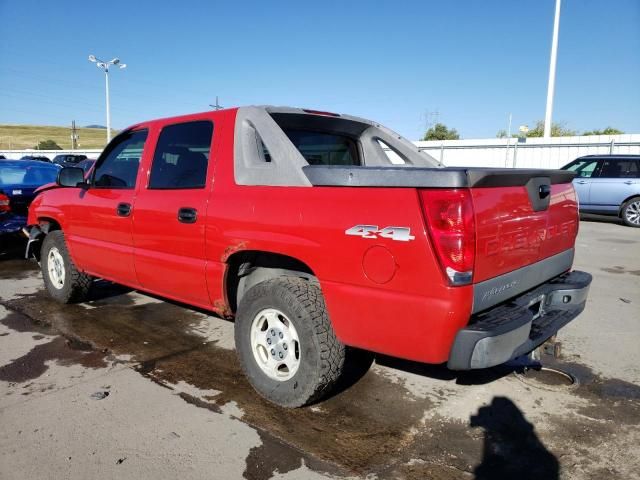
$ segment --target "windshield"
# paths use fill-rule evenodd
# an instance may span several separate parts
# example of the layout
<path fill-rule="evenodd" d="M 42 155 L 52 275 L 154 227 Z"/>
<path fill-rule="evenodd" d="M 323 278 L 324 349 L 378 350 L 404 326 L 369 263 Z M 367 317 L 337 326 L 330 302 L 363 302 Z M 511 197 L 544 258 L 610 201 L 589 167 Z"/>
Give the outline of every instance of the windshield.
<path fill-rule="evenodd" d="M 30 186 L 39 186 L 48 183 L 55 182 L 58 172 L 58 168 L 44 168 L 37 166 L 0 166 L 0 186 L 13 186 L 17 185 Z"/>

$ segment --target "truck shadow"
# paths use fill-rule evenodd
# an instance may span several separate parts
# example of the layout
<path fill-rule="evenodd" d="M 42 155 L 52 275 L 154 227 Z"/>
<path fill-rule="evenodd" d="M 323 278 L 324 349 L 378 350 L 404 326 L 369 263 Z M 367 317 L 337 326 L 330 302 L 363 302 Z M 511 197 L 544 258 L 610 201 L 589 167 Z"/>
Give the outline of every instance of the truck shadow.
<path fill-rule="evenodd" d="M 381 355 L 375 355 L 376 363 L 383 366 L 413 374 L 438 380 L 453 381 L 460 385 L 483 385 L 493 382 L 510 374 L 517 370 L 519 367 L 507 365 L 503 365 L 491 368 L 478 370 L 460 371 L 454 371 L 447 368 L 446 364 L 427 364 Z"/>
<path fill-rule="evenodd" d="M 533 425 L 527 421 L 520 409 L 509 399 L 505 397 L 494 397 L 490 405 L 479 408 L 477 414 L 470 417 L 470 427 L 475 428 L 482 428 L 484 432 L 482 461 L 474 470 L 475 480 L 528 479 L 536 479 L 557 480 L 559 476 L 559 463 L 556 457 L 545 447 L 536 434 Z"/>

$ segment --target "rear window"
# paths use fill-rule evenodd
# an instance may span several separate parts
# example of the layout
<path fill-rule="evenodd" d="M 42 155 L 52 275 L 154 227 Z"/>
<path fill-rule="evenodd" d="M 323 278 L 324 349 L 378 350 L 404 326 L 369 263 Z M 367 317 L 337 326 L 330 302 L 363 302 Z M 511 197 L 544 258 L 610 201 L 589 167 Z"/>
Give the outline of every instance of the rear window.
<path fill-rule="evenodd" d="M 0 186 L 12 186 L 16 185 L 33 186 L 39 186 L 48 183 L 55 182 L 58 172 L 58 168 L 42 168 L 31 166 L 24 167 L 14 166 L 2 166 L 0 169 Z"/>
<path fill-rule="evenodd" d="M 357 142 L 352 138 L 348 136 L 333 133 L 313 131 L 300 129 L 293 129 L 283 128 L 284 132 L 290 140 L 310 165 L 361 165 Z"/>

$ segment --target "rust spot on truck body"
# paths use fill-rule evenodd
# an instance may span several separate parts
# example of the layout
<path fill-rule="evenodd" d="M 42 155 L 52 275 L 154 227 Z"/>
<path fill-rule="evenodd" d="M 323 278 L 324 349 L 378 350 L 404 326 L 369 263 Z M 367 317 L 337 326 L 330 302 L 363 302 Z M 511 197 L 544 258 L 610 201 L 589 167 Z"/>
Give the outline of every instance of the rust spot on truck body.
<path fill-rule="evenodd" d="M 228 258 L 235 253 L 242 250 L 246 250 L 247 245 L 247 241 L 241 241 L 235 245 L 230 245 L 226 247 L 222 256 L 221 257 L 221 261 L 223 262 L 227 262 Z"/>
<path fill-rule="evenodd" d="M 233 312 L 227 303 L 223 299 L 219 299 L 214 301 L 213 305 L 213 309 L 215 313 L 225 318 L 233 318 Z"/>

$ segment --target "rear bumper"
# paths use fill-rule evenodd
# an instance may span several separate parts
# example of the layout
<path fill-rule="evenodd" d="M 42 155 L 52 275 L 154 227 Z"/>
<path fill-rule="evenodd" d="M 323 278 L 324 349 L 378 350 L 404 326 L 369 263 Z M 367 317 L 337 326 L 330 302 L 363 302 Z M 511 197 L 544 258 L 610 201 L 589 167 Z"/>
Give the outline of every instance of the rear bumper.
<path fill-rule="evenodd" d="M 464 370 L 484 368 L 498 365 L 531 351 L 544 342 L 583 311 L 592 279 L 589 273 L 574 271 L 559 276 L 506 303 L 474 316 L 469 325 L 458 332 L 455 338 L 448 361 L 448 367 L 453 370 Z"/>

